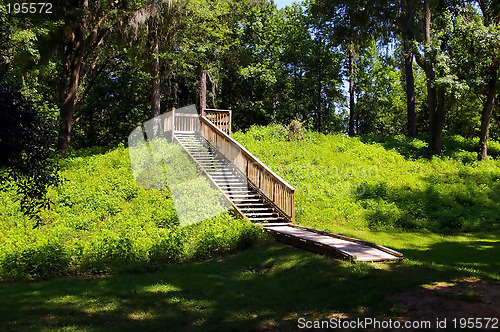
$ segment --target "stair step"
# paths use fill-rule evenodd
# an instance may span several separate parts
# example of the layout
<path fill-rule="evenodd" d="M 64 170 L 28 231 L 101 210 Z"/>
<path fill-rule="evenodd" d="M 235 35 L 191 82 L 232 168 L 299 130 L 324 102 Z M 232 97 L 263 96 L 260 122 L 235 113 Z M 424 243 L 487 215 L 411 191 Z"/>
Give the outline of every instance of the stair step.
<path fill-rule="evenodd" d="M 252 198 L 248 199 L 240 199 L 238 200 L 238 204 L 235 205 L 242 204 L 243 202 L 252 203 L 261 203 L 264 201 L 261 199 L 255 199 Z"/>
<path fill-rule="evenodd" d="M 223 160 L 212 158 L 214 157 L 200 157 L 195 159 L 200 162 L 217 162 L 223 164 L 228 164 L 223 161 Z"/>
<path fill-rule="evenodd" d="M 201 166 L 208 168 L 210 168 L 221 169 L 229 171 L 231 171 L 233 170 L 229 167 L 225 165 L 210 164 L 206 164 Z M 214 172 L 218 172 L 216 171 L 211 171 Z M 220 170 L 219 172 L 221 172 Z"/>
<path fill-rule="evenodd" d="M 236 190 L 233 188 L 226 188 L 221 190 L 227 193 L 234 193 L 241 194 L 246 193 L 257 194 L 256 192 L 247 188 L 240 188 L 237 190 Z"/>
<path fill-rule="evenodd" d="M 242 192 L 238 192 L 232 191 L 234 192 L 228 192 L 224 191 L 225 194 L 230 197 L 239 198 L 243 197 L 254 198 L 260 198 L 260 196 L 254 192 L 246 192 L 240 191 Z"/>
<path fill-rule="evenodd" d="M 260 208 L 241 208 L 239 209 L 243 212 L 248 211 L 248 212 L 259 211 L 274 211 L 271 208 L 267 207 L 264 207 Z"/>
<path fill-rule="evenodd" d="M 275 218 L 279 218 L 279 216 L 277 213 L 271 212 L 273 213 L 244 213 L 247 217 L 258 218 L 270 218 L 268 217 Z"/>
<path fill-rule="evenodd" d="M 230 177 L 228 176 L 239 178 L 243 178 L 241 175 L 233 173 L 231 169 L 227 169 L 227 172 L 226 172 L 222 170 L 211 170 L 211 171 L 215 177 Z"/>
<path fill-rule="evenodd" d="M 246 217 L 251 221 L 276 221 L 283 220 L 283 218 L 275 217 L 267 218 L 251 217 Z"/>
<path fill-rule="evenodd" d="M 229 180 L 231 181 L 227 181 L 228 183 L 232 181 L 230 180 L 241 180 L 238 182 L 242 182 L 242 178 L 240 177 L 235 176 L 231 175 L 211 175 L 211 177 L 215 179 L 225 180 Z"/>
<path fill-rule="evenodd" d="M 241 210 L 242 208 L 247 207 L 253 206 L 254 207 L 268 208 L 268 206 L 263 203 L 236 203 L 235 205 Z"/>

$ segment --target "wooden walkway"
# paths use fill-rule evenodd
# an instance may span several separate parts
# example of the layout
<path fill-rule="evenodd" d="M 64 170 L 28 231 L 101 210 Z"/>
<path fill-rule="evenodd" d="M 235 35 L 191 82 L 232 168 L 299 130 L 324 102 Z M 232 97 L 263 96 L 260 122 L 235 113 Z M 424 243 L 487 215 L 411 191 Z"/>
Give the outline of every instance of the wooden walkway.
<path fill-rule="evenodd" d="M 278 240 L 299 247 L 312 251 L 333 256 L 339 258 L 351 260 L 371 262 L 377 261 L 398 260 L 403 258 L 402 254 L 393 250 L 368 242 L 357 239 L 345 237 L 337 234 L 329 233 L 307 228 L 292 224 L 285 225 L 273 224 L 263 225 L 265 229 L 274 234 Z"/>
<path fill-rule="evenodd" d="M 231 113 L 225 114 L 218 110 L 205 110 L 207 116 L 195 117 L 191 115 L 183 118 L 181 114 L 175 114 L 172 123 L 174 127 L 173 134 L 174 140 L 180 144 L 215 188 L 219 189 L 228 203 L 232 205 L 234 211 L 247 220 L 261 225 L 279 241 L 315 252 L 332 256 L 343 259 L 359 261 L 378 261 L 399 260 L 403 258 L 402 254 L 391 249 L 369 242 L 300 226 L 294 224 L 294 189 L 255 157 L 229 136 L 231 129 Z M 208 119 L 218 122 L 218 126 Z M 215 115 L 207 111 L 217 112 Z"/>

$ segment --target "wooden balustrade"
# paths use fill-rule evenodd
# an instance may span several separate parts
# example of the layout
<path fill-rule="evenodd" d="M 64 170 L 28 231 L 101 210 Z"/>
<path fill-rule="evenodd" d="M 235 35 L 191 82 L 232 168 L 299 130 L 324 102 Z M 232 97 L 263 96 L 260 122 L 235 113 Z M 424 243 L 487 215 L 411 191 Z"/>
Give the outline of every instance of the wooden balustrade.
<path fill-rule="evenodd" d="M 190 114 L 178 113 L 174 111 L 172 112 L 174 112 L 173 116 L 175 125 L 175 132 L 196 132 L 200 130 L 200 118 L 198 114 Z"/>
<path fill-rule="evenodd" d="M 206 109 L 204 111 L 204 116 L 220 129 L 227 134 L 231 135 L 232 110 L 207 109 Z"/>
<path fill-rule="evenodd" d="M 295 189 L 288 184 L 248 151 L 226 133 L 204 116 L 200 116 L 201 126 L 201 134 L 208 142 L 217 148 L 219 152 L 235 165 L 240 172 L 247 177 L 251 184 L 259 190 L 279 212 L 292 222 L 295 222 L 295 202 L 294 193 Z"/>

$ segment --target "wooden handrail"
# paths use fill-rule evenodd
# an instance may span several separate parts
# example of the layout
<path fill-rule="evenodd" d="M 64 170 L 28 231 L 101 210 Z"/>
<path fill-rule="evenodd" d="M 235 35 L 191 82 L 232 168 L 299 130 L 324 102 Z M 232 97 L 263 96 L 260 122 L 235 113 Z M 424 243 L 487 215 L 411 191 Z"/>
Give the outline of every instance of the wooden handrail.
<path fill-rule="evenodd" d="M 201 134 L 208 142 L 216 147 L 220 153 L 233 163 L 242 174 L 246 176 L 250 183 L 258 189 L 270 202 L 283 215 L 292 222 L 295 222 L 295 202 L 294 193 L 295 189 L 287 183 L 247 150 L 225 132 L 219 128 L 205 116 L 200 116 L 201 126 Z"/>

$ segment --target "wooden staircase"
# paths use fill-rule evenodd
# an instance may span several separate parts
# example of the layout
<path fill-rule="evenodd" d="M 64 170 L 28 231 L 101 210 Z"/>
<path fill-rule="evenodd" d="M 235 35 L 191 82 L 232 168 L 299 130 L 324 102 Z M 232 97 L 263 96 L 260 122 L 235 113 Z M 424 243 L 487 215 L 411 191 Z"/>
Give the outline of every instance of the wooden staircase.
<path fill-rule="evenodd" d="M 273 206 L 255 189 L 248 182 L 247 178 L 228 160 L 223 156 L 202 137 L 199 133 L 193 132 L 179 132 L 174 134 L 176 139 L 182 146 L 185 150 L 204 172 L 209 178 L 224 194 L 234 205 L 242 215 L 252 222 L 261 223 L 288 223 L 289 221 L 279 214 Z"/>
<path fill-rule="evenodd" d="M 403 254 L 388 248 L 370 242 L 300 226 L 295 224 L 295 189 L 288 184 L 231 137 L 231 112 L 222 110 L 209 110 L 205 109 L 201 116 L 197 114 L 184 114 L 173 111 L 164 118 L 164 130 L 166 136 L 179 143 L 215 188 L 221 191 L 227 203 L 231 205 L 234 211 L 248 221 L 260 224 L 278 240 L 308 250 L 344 259 L 363 261 L 403 260 Z"/>

